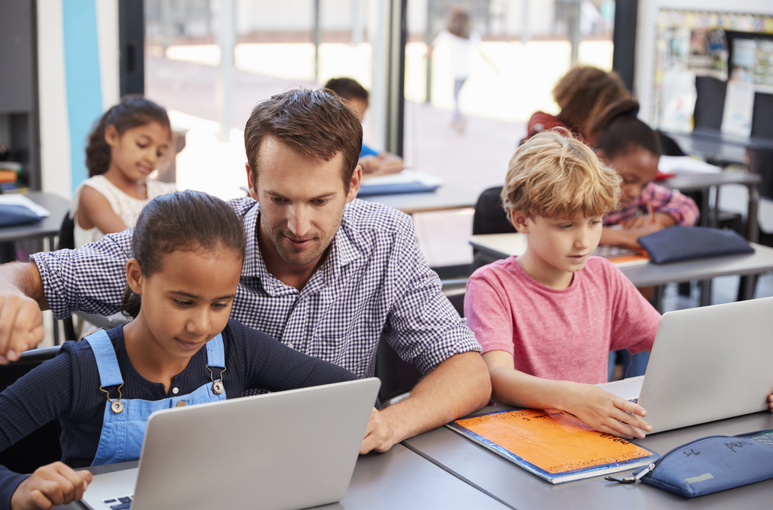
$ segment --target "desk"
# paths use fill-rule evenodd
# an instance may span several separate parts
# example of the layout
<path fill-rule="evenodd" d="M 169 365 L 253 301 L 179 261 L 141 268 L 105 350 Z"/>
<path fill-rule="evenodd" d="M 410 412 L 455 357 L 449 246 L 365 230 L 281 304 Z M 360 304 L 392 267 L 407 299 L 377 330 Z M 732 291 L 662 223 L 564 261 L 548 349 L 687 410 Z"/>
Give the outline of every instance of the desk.
<path fill-rule="evenodd" d="M 359 509 L 378 510 L 391 510 L 401 508 L 414 508 L 443 510 L 461 509 L 479 509 L 506 510 L 507 507 L 490 497 L 412 452 L 398 443 L 389 451 L 383 454 L 374 453 L 359 457 L 355 467 L 353 477 L 346 495 L 339 503 L 315 507 L 327 510 L 355 510 Z M 88 469 L 95 474 L 104 473 L 136 467 L 138 461 Z M 83 510 L 84 506 L 78 502 L 56 508 L 72 510 Z"/>
<path fill-rule="evenodd" d="M 711 188 L 729 184 L 736 184 L 746 186 L 749 191 L 747 221 L 747 239 L 754 242 L 758 239 L 757 216 L 759 197 L 758 185 L 762 180 L 761 175 L 730 171 L 724 171 L 720 173 L 681 172 L 675 177 L 657 183 L 669 189 L 677 189 L 681 191 L 706 191 Z M 700 220 L 700 226 L 716 227 L 716 209 L 713 215 L 702 214 Z M 700 211 L 709 211 L 709 192 L 703 192 L 703 202 L 700 206 Z"/>
<path fill-rule="evenodd" d="M 376 195 L 360 198 L 366 201 L 382 203 L 408 214 L 475 207 L 479 193 L 471 188 L 465 188 L 444 184 L 433 192 L 380 195 Z"/>
<path fill-rule="evenodd" d="M 721 131 L 703 128 L 698 128 L 689 133 L 665 133 L 674 139 L 683 151 L 688 154 L 697 155 L 707 160 L 713 161 L 717 164 L 732 164 L 745 165 L 746 148 L 758 150 L 773 151 L 773 140 L 762 137 L 744 137 L 722 133 Z"/>
<path fill-rule="evenodd" d="M 654 286 L 698 280 L 707 280 L 717 277 L 733 275 L 754 275 L 773 270 L 773 248 L 751 243 L 755 253 L 692 260 L 659 265 L 652 263 L 620 267 L 621 271 L 638 287 Z M 474 248 L 495 257 L 503 258 L 524 253 L 526 248 L 526 235 L 518 233 L 495 234 L 472 236 L 470 243 Z M 753 286 L 747 286 L 741 298 L 750 300 L 753 296 Z"/>
<path fill-rule="evenodd" d="M 489 451 L 445 427 L 441 427 L 403 442 L 407 447 L 462 479 L 474 484 L 518 510 L 567 509 L 577 508 L 598 509 L 675 509 L 698 508 L 704 510 L 734 508 L 755 509 L 769 509 L 771 504 L 770 496 L 773 492 L 773 479 L 756 484 L 693 499 L 689 499 L 642 484 L 628 485 L 606 482 L 599 477 L 557 485 L 551 485 L 496 454 Z M 662 454 L 675 447 L 701 437 L 712 435 L 731 435 L 773 428 L 773 414 L 764 412 L 661 433 L 634 442 Z M 624 472 L 619 476 L 629 476 Z"/>
<path fill-rule="evenodd" d="M 56 195 L 37 191 L 31 191 L 24 196 L 49 210 L 52 214 L 42 221 L 37 223 L 18 226 L 0 228 L 0 242 L 12 242 L 30 239 L 35 239 L 48 238 L 50 243 L 49 249 L 53 250 L 55 247 L 55 238 L 59 232 L 63 218 L 69 210 L 69 202 L 63 198 Z"/>

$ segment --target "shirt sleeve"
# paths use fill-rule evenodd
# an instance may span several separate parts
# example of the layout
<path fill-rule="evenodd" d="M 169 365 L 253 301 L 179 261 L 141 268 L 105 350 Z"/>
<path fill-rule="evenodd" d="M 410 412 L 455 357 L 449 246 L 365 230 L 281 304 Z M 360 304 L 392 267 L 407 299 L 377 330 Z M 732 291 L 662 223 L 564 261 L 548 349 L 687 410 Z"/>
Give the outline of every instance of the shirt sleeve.
<path fill-rule="evenodd" d="M 0 451 L 4 450 L 49 422 L 70 413 L 73 405 L 72 376 L 72 360 L 69 353 L 62 353 L 55 358 L 40 365 L 19 379 L 0 394 Z M 29 475 L 20 475 L 0 466 L 0 509 L 9 508 L 11 497 L 16 488 Z"/>
<path fill-rule="evenodd" d="M 55 317 L 61 319 L 68 317 L 74 310 L 108 316 L 118 312 L 126 286 L 125 266 L 132 253 L 131 244 L 132 229 L 128 229 L 123 232 L 108 235 L 98 242 L 86 245 L 76 250 L 64 250 L 37 253 L 30 256 L 40 273 L 47 302 Z"/>
<path fill-rule="evenodd" d="M 265 334 L 231 320 L 228 328 L 237 348 L 244 353 L 242 358 L 245 374 L 245 388 L 260 388 L 274 392 L 346 381 L 358 379 L 353 373 L 341 367 L 296 351 Z"/>
<path fill-rule="evenodd" d="M 610 351 L 618 350 L 626 348 L 633 354 L 651 349 L 655 339 L 661 315 L 642 295 L 638 290 L 612 262 L 604 261 L 608 289 L 611 289 L 610 301 L 612 319 L 611 344 Z"/>
<path fill-rule="evenodd" d="M 478 273 L 473 275 L 468 281 L 464 309 L 469 325 L 482 347 L 482 353 L 498 350 L 504 351 L 514 356 L 513 312 L 504 290 L 497 283 Z"/>
<path fill-rule="evenodd" d="M 699 209 L 693 200 L 676 190 L 670 190 L 664 187 L 654 183 L 649 183 L 642 192 L 641 201 L 645 208 L 647 203 L 651 203 L 656 213 L 664 213 L 670 215 L 680 226 L 692 226 L 696 224 L 699 216 Z"/>
<path fill-rule="evenodd" d="M 0 466 L 0 510 L 10 510 L 11 506 L 11 499 L 16 489 L 29 475 L 24 475 L 13 472 L 2 466 Z"/>
<path fill-rule="evenodd" d="M 403 360 L 414 365 L 425 375 L 429 373 L 445 360 L 457 354 L 472 351 L 480 352 L 481 348 L 472 332 L 442 292 L 442 285 L 436 273 L 429 268 L 418 247 L 412 221 L 407 216 L 401 224 L 403 229 L 397 233 L 394 247 L 390 257 L 385 285 L 389 287 L 394 299 L 388 314 L 384 332 L 386 340 Z"/>

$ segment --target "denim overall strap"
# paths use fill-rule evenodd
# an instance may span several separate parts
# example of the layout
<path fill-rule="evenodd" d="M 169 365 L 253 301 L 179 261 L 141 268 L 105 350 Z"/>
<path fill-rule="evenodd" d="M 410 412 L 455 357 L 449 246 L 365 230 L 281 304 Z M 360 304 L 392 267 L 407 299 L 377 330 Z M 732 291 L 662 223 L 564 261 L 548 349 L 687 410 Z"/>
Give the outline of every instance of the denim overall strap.
<path fill-rule="evenodd" d="M 188 395 L 177 395 L 159 400 L 151 401 L 136 399 L 122 399 L 123 409 L 120 413 L 115 413 L 111 408 L 110 402 L 106 403 L 103 424 L 98 447 L 92 466 L 116 463 L 139 459 L 149 416 L 154 412 L 160 410 L 225 400 L 226 396 L 224 388 L 219 394 L 213 391 L 213 386 L 218 383 L 208 382 Z M 222 336 L 218 335 L 207 343 L 208 366 L 225 369 Z"/>
<path fill-rule="evenodd" d="M 100 383 L 102 388 L 106 389 L 111 386 L 116 386 L 121 385 L 123 381 L 113 346 L 106 332 L 101 329 L 84 338 L 90 345 L 95 356 L 100 378 Z"/>
<path fill-rule="evenodd" d="M 206 343 L 207 355 L 207 365 L 211 367 L 225 368 L 224 355 L 224 347 L 222 337 L 222 333 L 220 333 L 216 336 Z"/>

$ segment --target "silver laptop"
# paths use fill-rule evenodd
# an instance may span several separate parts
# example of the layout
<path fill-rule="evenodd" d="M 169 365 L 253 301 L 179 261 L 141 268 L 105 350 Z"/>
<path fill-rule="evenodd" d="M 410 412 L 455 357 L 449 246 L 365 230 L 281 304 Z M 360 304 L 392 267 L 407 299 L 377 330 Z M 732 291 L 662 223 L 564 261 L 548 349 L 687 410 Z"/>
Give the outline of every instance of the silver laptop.
<path fill-rule="evenodd" d="M 654 433 L 757 412 L 768 409 L 767 398 L 773 391 L 773 298 L 765 298 L 670 312 L 662 316 L 648 365 L 637 401 L 648 413 L 644 419 L 652 425 Z M 628 399 L 637 395 L 639 377 L 599 386 L 604 389 Z"/>
<path fill-rule="evenodd" d="M 365 379 L 160 411 L 153 414 L 149 420 L 138 468 L 96 475 L 81 501 L 93 510 L 104 510 L 129 506 L 132 510 L 240 508 L 295 509 L 337 502 L 346 494 L 380 384 L 377 378 Z"/>

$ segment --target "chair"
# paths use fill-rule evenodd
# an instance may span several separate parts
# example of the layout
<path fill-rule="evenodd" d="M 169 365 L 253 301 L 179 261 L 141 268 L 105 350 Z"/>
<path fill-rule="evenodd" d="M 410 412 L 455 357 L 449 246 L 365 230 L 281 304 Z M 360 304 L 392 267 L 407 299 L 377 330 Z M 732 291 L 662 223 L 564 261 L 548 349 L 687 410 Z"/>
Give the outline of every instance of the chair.
<path fill-rule="evenodd" d="M 39 467 L 61 460 L 62 455 L 60 443 L 61 428 L 58 420 L 53 420 L 0 453 L 0 464 L 18 473 L 31 473 Z M 55 357 L 59 351 L 59 346 L 42 348 L 22 353 L 18 361 L 0 367 L 0 391 L 2 391 L 31 370 L 46 361 Z"/>
<path fill-rule="evenodd" d="M 518 232 L 507 219 L 501 200 L 502 185 L 484 190 L 479 197 L 475 207 L 473 222 L 473 235 L 508 233 Z M 496 261 L 498 259 L 489 255 L 473 250 L 474 257 L 470 271 L 473 272 L 480 267 Z"/>
<path fill-rule="evenodd" d="M 408 396 L 410 391 L 418 382 L 422 376 L 420 371 L 413 365 L 401 359 L 394 349 L 390 346 L 386 339 L 390 332 L 385 330 L 382 334 L 378 345 L 375 363 L 375 376 L 381 379 L 382 384 L 378 397 L 384 407 L 395 403 Z M 446 280 L 441 282 L 443 292 L 460 315 L 463 318 L 463 304 L 466 285 L 466 280 Z"/>
<path fill-rule="evenodd" d="M 67 249 L 75 249 L 74 232 L 74 221 L 67 212 L 64 217 L 61 224 L 56 247 L 56 250 Z M 68 317 L 62 320 L 63 324 L 65 340 L 70 339 L 76 339 L 76 336 L 72 317 Z"/>

